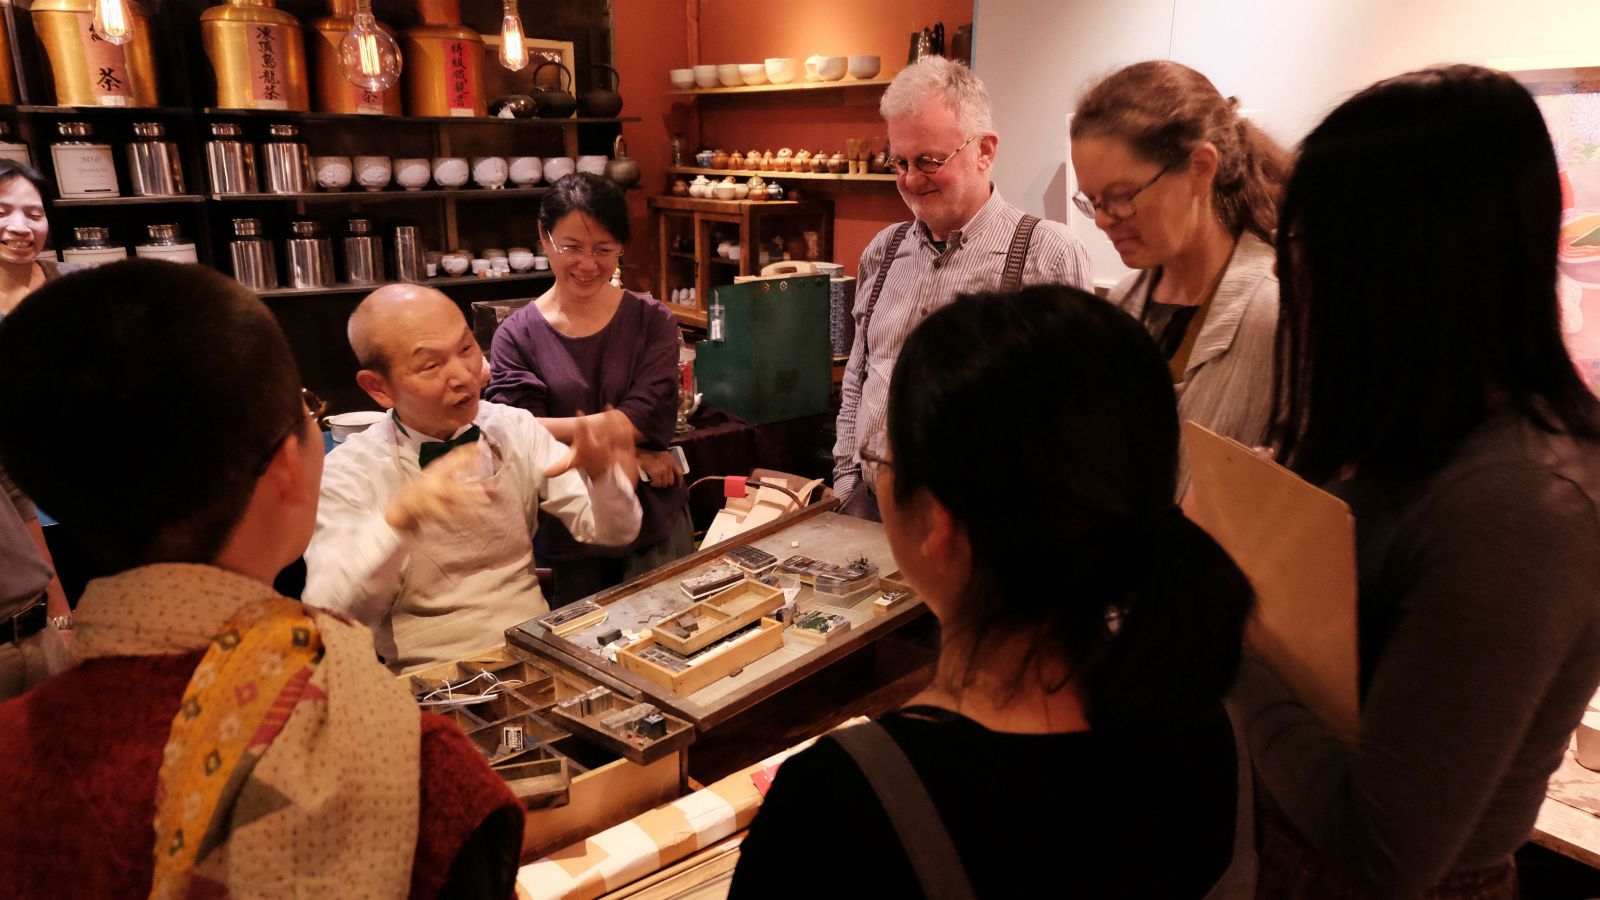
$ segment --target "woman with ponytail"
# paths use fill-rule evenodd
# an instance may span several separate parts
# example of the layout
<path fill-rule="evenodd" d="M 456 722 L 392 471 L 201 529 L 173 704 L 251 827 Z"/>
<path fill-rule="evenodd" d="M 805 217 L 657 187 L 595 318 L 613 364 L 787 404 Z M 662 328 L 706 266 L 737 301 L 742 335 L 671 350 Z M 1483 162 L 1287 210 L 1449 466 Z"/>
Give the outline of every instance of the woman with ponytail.
<path fill-rule="evenodd" d="M 1089 88 L 1080 99 L 1070 127 L 1072 161 L 1079 187 L 1073 203 L 1108 236 L 1125 265 L 1137 270 L 1113 289 L 1109 299 L 1140 320 L 1162 348 L 1179 398 L 1179 416 L 1253 447 L 1266 437 L 1273 383 L 1273 345 L 1278 306 L 1272 242 L 1288 156 L 1271 138 L 1239 114 L 1237 98 L 1225 99 L 1204 75 L 1173 61 L 1149 61 L 1125 67 Z M 1188 480 L 1180 474 L 1180 492 Z"/>
<path fill-rule="evenodd" d="M 871 724 L 838 731 L 785 762 L 742 849 L 732 896 L 995 897 L 1065 896 L 1248 897 L 1254 874 L 1248 774 L 1222 701 L 1239 665 L 1241 633 L 1254 599 L 1247 581 L 1224 552 L 1173 505 L 1179 447 L 1174 395 L 1160 352 L 1136 320 L 1088 294 L 1065 286 L 1038 286 L 1016 294 L 967 296 L 932 315 L 910 334 L 891 379 L 886 433 L 869 438 L 860 455 L 876 472 L 883 522 L 897 565 L 942 625 L 935 681 L 912 704 Z M 873 866 L 850 871 L 843 887 L 823 841 L 841 836 Z M 980 442 L 985 435 L 1005 441 L 998 469 Z M 1162 861 L 1151 866 L 1148 847 L 1159 844 Z"/>

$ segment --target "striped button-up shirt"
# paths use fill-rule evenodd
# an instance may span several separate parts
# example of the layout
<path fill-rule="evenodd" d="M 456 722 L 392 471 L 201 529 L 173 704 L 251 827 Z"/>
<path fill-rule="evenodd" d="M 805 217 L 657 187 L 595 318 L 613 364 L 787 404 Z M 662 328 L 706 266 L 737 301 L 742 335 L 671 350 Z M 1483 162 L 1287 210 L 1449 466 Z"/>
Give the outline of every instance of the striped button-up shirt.
<path fill-rule="evenodd" d="M 988 200 L 964 227 L 951 233 L 941 252 L 924 222 L 916 222 L 899 247 L 866 329 L 862 327 L 872 290 L 896 225 L 879 232 L 864 252 L 857 273 L 858 292 L 854 312 L 857 328 L 842 387 L 842 403 L 835 447 L 835 492 L 842 498 L 849 497 L 860 477 L 859 449 L 862 441 L 883 425 L 892 370 L 907 336 L 925 318 L 963 294 L 1000 290 L 1007 252 L 1023 212 L 1005 201 L 994 188 Z M 1022 277 L 1024 285 L 1063 284 L 1091 291 L 1090 259 L 1083 243 L 1061 222 L 1041 221 L 1033 233 Z"/>

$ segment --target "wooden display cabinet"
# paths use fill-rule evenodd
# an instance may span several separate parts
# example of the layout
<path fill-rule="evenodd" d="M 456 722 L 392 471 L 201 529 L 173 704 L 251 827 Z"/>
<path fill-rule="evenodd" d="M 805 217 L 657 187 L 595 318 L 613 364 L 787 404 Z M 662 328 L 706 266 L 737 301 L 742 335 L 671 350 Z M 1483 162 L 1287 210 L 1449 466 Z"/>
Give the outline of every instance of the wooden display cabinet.
<path fill-rule="evenodd" d="M 650 210 L 659 253 L 656 296 L 668 304 L 682 324 L 705 329 L 712 292 L 719 286 L 732 284 L 736 276 L 759 274 L 763 265 L 783 259 L 784 252 L 799 260 L 813 257 L 807 232 L 815 232 L 815 260 L 832 259 L 833 208 L 827 200 L 811 199 L 796 201 L 725 201 L 671 196 L 650 198 Z M 674 289 L 695 288 L 696 298 L 692 307 L 669 302 Z M 740 252 L 738 260 L 721 257 L 716 250 L 723 241 L 737 242 Z"/>

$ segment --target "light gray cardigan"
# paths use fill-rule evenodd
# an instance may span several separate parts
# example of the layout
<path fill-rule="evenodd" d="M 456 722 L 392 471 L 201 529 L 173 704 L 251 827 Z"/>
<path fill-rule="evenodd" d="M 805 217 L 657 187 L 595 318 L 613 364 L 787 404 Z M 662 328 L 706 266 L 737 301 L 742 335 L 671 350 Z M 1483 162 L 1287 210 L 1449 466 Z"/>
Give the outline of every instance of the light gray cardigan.
<path fill-rule="evenodd" d="M 1264 443 L 1271 413 L 1274 366 L 1274 345 L 1278 314 L 1279 284 L 1273 270 L 1275 251 L 1270 245 L 1246 231 L 1239 239 L 1190 355 L 1182 382 L 1176 385 L 1179 420 L 1190 420 L 1252 448 Z M 1131 273 L 1111 291 L 1107 299 L 1136 318 L 1141 317 L 1147 302 L 1154 269 Z M 1179 498 L 1187 488 L 1187 458 L 1180 459 Z"/>

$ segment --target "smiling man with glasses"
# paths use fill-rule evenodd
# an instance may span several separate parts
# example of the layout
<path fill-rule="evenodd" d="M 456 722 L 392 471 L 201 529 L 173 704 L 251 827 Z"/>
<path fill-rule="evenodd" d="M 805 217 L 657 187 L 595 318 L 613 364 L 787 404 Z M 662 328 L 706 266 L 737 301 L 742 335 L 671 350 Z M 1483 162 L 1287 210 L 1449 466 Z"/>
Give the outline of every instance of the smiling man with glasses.
<path fill-rule="evenodd" d="M 871 479 L 862 476 L 860 441 L 883 422 L 890 373 L 906 336 L 928 315 L 966 293 L 1018 290 L 1025 285 L 1059 283 L 1088 290 L 1091 282 L 1087 250 L 1065 225 L 1027 215 L 1001 198 L 990 178 L 999 140 L 993 128 L 987 90 L 967 67 L 936 56 L 904 69 L 886 91 L 879 108 L 887 126 L 889 166 L 896 173 L 898 190 L 915 219 L 880 231 L 864 252 L 857 272 L 856 333 L 844 381 L 835 448 L 835 490 L 851 515 L 878 518 Z"/>

